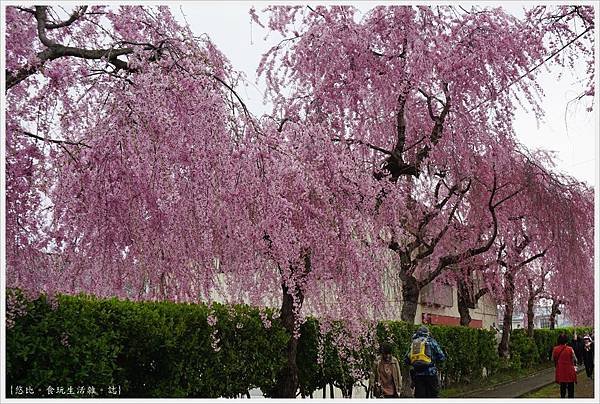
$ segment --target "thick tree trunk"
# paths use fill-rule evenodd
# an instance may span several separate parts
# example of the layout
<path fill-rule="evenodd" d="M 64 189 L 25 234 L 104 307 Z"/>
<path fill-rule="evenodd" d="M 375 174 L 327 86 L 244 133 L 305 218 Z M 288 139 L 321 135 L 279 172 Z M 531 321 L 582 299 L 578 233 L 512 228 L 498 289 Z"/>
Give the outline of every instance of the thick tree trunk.
<path fill-rule="evenodd" d="M 410 324 L 414 324 L 418 305 L 418 300 L 420 291 L 417 280 L 412 276 L 408 276 L 403 280 L 402 287 L 402 292 L 403 302 L 401 312 L 401 320 Z"/>
<path fill-rule="evenodd" d="M 551 312 L 549 322 L 550 320 L 550 329 L 555 329 L 556 320 L 556 316 L 560 313 L 559 306 L 561 302 L 557 299 L 553 299 L 553 302 L 551 308 Z"/>
<path fill-rule="evenodd" d="M 504 293 L 505 304 L 504 317 L 502 331 L 502 337 L 498 349 L 499 356 L 505 358 L 509 356 L 509 345 L 510 335 L 512 328 L 512 320 L 514 309 L 514 277 L 510 270 L 505 274 L 505 295 Z"/>
<path fill-rule="evenodd" d="M 529 337 L 533 338 L 534 332 L 534 308 L 535 296 L 529 296 L 527 304 L 527 333 Z"/>
<path fill-rule="evenodd" d="M 468 286 L 464 280 L 458 280 L 457 283 L 457 297 L 458 309 L 460 317 L 460 326 L 468 326 L 471 321 L 470 311 L 469 309 L 472 305 L 470 292 Z"/>
<path fill-rule="evenodd" d="M 472 319 L 470 315 L 470 313 L 469 308 L 464 300 L 462 302 L 460 298 L 459 297 L 458 304 L 458 309 L 460 317 L 460 325 L 463 326 L 469 326 L 470 323 Z"/>
<path fill-rule="evenodd" d="M 287 362 L 278 374 L 276 384 L 274 388 L 273 397 L 278 398 L 295 398 L 298 387 L 298 369 L 296 361 L 298 343 L 298 339 L 294 337 L 294 328 L 296 319 L 293 302 L 293 295 L 294 291 L 290 291 L 286 285 L 283 285 L 283 298 L 280 316 L 283 326 L 291 336 L 286 350 Z M 303 298 L 302 293 L 298 290 L 294 290 L 299 300 L 299 304 L 302 304 Z"/>
<path fill-rule="evenodd" d="M 484 295 L 488 293 L 488 289 L 486 286 L 475 293 L 474 286 L 470 280 L 460 279 L 457 282 L 457 301 L 460 318 L 460 325 L 468 327 L 472 319 L 470 315 L 470 309 L 475 309 L 477 303 Z"/>
<path fill-rule="evenodd" d="M 414 324 L 418 305 L 419 294 L 420 292 L 417 280 L 412 276 L 408 276 L 403 279 L 402 290 L 403 301 L 401 313 L 401 320 L 409 324 Z M 412 390 L 410 386 L 410 379 L 409 368 L 406 366 L 401 366 L 402 385 L 399 393 L 400 397 L 412 397 Z M 401 361 L 404 358 L 397 358 Z"/>

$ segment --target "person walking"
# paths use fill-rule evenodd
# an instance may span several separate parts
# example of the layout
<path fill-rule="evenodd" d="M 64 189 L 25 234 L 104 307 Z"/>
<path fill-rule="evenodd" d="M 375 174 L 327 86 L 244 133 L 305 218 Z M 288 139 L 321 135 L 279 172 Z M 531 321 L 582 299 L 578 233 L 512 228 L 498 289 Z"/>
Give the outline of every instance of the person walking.
<path fill-rule="evenodd" d="M 392 355 L 392 346 L 388 343 L 382 343 L 380 347 L 380 355 L 374 363 L 369 382 L 370 390 L 375 398 L 398 398 L 401 387 L 401 374 L 398 359 Z"/>
<path fill-rule="evenodd" d="M 574 385 L 577 381 L 577 377 L 575 367 L 577 363 L 576 356 L 574 350 L 567 344 L 568 338 L 566 334 L 563 333 L 558 336 L 558 344 L 553 348 L 552 356 L 555 366 L 555 382 L 560 385 L 560 392 L 561 398 L 565 398 L 565 396 L 568 392 L 568 398 L 574 398 Z"/>
<path fill-rule="evenodd" d="M 583 363 L 583 351 L 584 343 L 580 335 L 579 337 L 576 330 L 575 329 L 573 339 L 571 344 L 570 344 L 573 349 L 574 352 L 577 360 L 577 364 L 580 365 Z"/>
<path fill-rule="evenodd" d="M 594 361 L 594 343 L 589 335 L 585 335 L 583 339 L 584 344 L 582 352 L 582 357 L 586 372 L 587 378 L 593 379 Z"/>
<path fill-rule="evenodd" d="M 415 398 L 434 398 L 438 397 L 439 392 L 438 369 L 435 365 L 447 359 L 436 340 L 430 336 L 429 330 L 426 325 L 421 325 L 413 336 L 411 346 L 404 359 L 405 364 L 412 366 L 411 373 L 413 377 Z"/>

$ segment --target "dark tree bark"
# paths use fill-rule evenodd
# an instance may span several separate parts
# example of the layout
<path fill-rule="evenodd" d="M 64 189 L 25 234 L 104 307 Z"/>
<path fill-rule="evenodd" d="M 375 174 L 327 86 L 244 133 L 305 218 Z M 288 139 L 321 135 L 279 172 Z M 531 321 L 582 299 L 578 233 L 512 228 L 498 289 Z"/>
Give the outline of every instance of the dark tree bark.
<path fill-rule="evenodd" d="M 463 298 L 462 300 L 460 295 L 458 295 L 458 309 L 460 317 L 460 325 L 463 326 L 469 326 L 470 323 L 472 319 L 470 315 L 470 311 L 469 308 L 465 302 Z"/>
<path fill-rule="evenodd" d="M 280 317 L 282 324 L 285 329 L 291 336 L 286 349 L 287 362 L 278 374 L 276 384 L 273 393 L 273 397 L 278 398 L 295 398 L 298 387 L 298 369 L 296 360 L 297 356 L 298 339 L 294 335 L 294 328 L 296 321 L 296 316 L 294 311 L 293 298 L 293 292 L 299 298 L 301 303 L 303 299 L 302 293 L 298 290 L 292 291 L 285 285 L 283 285 L 283 299 L 281 309 Z"/>
<path fill-rule="evenodd" d="M 341 387 L 343 398 L 352 398 L 352 394 L 353 384 L 349 383 L 347 384 L 345 384 L 342 386 Z"/>
<path fill-rule="evenodd" d="M 538 286 L 539 287 L 535 287 L 532 278 L 528 277 L 527 280 L 528 291 L 527 310 L 527 333 L 529 337 L 533 338 L 534 330 L 534 315 L 535 317 L 534 308 L 535 302 L 538 297 L 544 291 L 545 279 L 548 273 L 548 269 L 544 269 L 541 273 L 540 282 Z"/>
<path fill-rule="evenodd" d="M 470 308 L 474 308 L 475 306 L 472 301 L 472 287 L 470 288 L 466 280 L 462 279 L 457 281 L 457 299 L 458 309 L 460 316 L 460 326 L 468 326 L 472 319 L 470 315 Z"/>
<path fill-rule="evenodd" d="M 470 309 L 475 309 L 478 301 L 489 291 L 487 287 L 482 288 L 475 293 L 475 287 L 473 279 L 467 274 L 462 274 L 466 277 L 457 280 L 457 299 L 458 309 L 460 316 L 460 325 L 468 327 L 472 319 L 470 315 Z"/>
<path fill-rule="evenodd" d="M 505 358 L 509 356 L 509 345 L 510 335 L 512 328 L 512 320 L 514 309 L 514 291 L 515 287 L 514 282 L 514 275 L 510 270 L 505 273 L 505 291 L 504 296 L 505 304 L 504 317 L 502 331 L 502 337 L 498 349 L 499 356 Z"/>
<path fill-rule="evenodd" d="M 417 309 L 420 290 L 417 280 L 414 276 L 408 276 L 404 278 L 402 284 L 402 294 L 403 302 L 401 312 L 401 320 L 410 324 L 414 324 Z"/>
<path fill-rule="evenodd" d="M 452 222 L 455 212 L 471 185 L 470 179 L 464 188 L 460 182 L 451 188 L 449 194 L 441 201 L 437 203 L 435 209 L 424 216 L 416 233 L 422 233 L 432 219 L 438 215 L 454 194 L 458 198 L 454 203 L 449 214 L 445 225 L 430 242 L 425 244 L 423 235 L 418 235 L 415 240 L 402 247 L 394 240 L 389 244 L 389 248 L 399 254 L 401 264 L 399 276 L 402 281 L 403 305 L 401 313 L 401 320 L 414 324 L 420 290 L 435 280 L 445 269 L 459 264 L 469 259 L 486 252 L 491 248 L 497 236 L 498 230 L 498 222 L 495 210 L 503 203 L 517 194 L 520 190 L 514 192 L 498 201 L 494 202 L 498 188 L 496 176 L 495 175 L 488 203 L 488 207 L 492 218 L 492 233 L 488 239 L 478 246 L 469 248 L 462 252 L 443 256 L 438 259 L 436 267 L 422 279 L 418 280 L 414 277 L 413 273 L 419 262 L 432 254 L 438 242 L 444 237 Z"/>
<path fill-rule="evenodd" d="M 298 338 L 294 334 L 294 330 L 298 319 L 297 318 L 294 303 L 295 300 L 298 309 L 302 306 L 304 299 L 304 294 L 297 282 L 291 290 L 285 283 L 282 286 L 283 299 L 280 314 L 280 319 L 284 328 L 290 335 L 290 339 L 286 351 L 287 362 L 279 372 L 273 392 L 272 396 L 276 398 L 295 398 L 299 385 L 297 361 Z M 302 264 L 291 268 L 292 273 L 300 274 L 299 279 L 300 280 L 307 276 L 311 271 L 311 255 L 310 251 L 304 251 L 302 255 Z"/>
<path fill-rule="evenodd" d="M 559 307 L 561 303 L 562 305 L 562 301 L 558 299 L 553 299 L 553 302 L 551 307 L 550 322 L 550 329 L 555 329 L 556 319 L 557 315 L 561 314 Z"/>
<path fill-rule="evenodd" d="M 512 318 L 514 310 L 515 286 L 515 277 L 519 270 L 532 262 L 545 256 L 547 248 L 540 252 L 524 260 L 516 265 L 508 265 L 502 258 L 502 254 L 506 245 L 502 244 L 499 250 L 497 260 L 498 264 L 506 268 L 505 277 L 505 289 L 504 298 L 505 310 L 504 317 L 502 338 L 498 348 L 499 357 L 509 357 L 509 345 L 510 333 L 512 329 Z M 515 245 L 514 248 L 518 257 L 524 252 L 526 247 L 530 244 L 530 239 L 524 231 L 522 235 L 523 239 L 518 243 L 516 237 L 514 241 Z M 532 288 L 530 281 L 529 283 L 530 289 Z M 533 322 L 533 316 L 531 318 Z"/>
<path fill-rule="evenodd" d="M 411 275 L 411 276 L 402 276 L 402 296 L 403 300 L 401 312 L 401 320 L 409 324 L 414 324 L 417 310 L 420 291 L 418 283 L 415 277 Z M 399 393 L 400 397 L 412 397 L 412 390 L 410 386 L 410 379 L 409 368 L 405 366 L 401 366 L 402 385 Z"/>
<path fill-rule="evenodd" d="M 535 296 L 530 295 L 527 302 L 527 335 L 532 338 L 533 338 L 534 332 L 534 308 Z"/>

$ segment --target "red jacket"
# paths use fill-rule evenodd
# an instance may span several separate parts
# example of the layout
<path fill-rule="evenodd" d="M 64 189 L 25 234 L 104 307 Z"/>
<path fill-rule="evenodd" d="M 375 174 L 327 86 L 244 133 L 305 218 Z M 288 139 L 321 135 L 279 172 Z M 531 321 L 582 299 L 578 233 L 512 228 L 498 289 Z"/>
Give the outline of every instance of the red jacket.
<path fill-rule="evenodd" d="M 555 379 L 556 383 L 566 383 L 577 382 L 576 372 L 574 367 L 576 362 L 574 351 L 569 345 L 559 345 L 554 347 L 552 355 L 555 365 Z"/>

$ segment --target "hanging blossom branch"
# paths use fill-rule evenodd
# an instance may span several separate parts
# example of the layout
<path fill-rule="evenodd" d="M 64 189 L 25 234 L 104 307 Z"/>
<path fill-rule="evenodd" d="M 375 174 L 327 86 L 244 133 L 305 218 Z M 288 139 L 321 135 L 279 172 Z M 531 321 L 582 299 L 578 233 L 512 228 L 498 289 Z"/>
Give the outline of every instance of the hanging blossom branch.
<path fill-rule="evenodd" d="M 591 26 L 586 29 L 580 34 L 558 49 L 532 68 L 528 70 L 516 79 L 507 85 L 504 86 L 497 91 L 497 95 L 498 94 L 507 90 L 515 84 L 519 82 L 524 78 L 546 63 L 572 44 L 576 42 L 580 38 L 590 31 L 593 30 L 593 26 Z M 469 113 L 494 99 L 490 97 L 468 110 Z"/>

